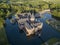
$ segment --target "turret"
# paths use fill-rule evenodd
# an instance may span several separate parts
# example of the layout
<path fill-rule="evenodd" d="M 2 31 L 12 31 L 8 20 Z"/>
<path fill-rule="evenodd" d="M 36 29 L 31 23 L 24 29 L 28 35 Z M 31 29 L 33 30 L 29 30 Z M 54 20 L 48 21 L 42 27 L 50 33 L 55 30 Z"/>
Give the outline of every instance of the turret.
<path fill-rule="evenodd" d="M 30 20 L 32 23 L 35 19 L 35 18 L 33 14 L 32 13 Z"/>

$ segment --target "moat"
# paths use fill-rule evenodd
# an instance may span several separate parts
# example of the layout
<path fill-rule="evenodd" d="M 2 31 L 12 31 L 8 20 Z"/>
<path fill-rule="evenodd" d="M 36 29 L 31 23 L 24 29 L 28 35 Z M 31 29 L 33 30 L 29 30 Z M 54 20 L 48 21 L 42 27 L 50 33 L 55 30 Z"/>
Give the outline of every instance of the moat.
<path fill-rule="evenodd" d="M 43 22 L 43 26 L 41 36 L 39 38 L 38 36 L 30 37 L 28 40 L 24 32 L 19 32 L 19 30 L 17 22 L 15 24 L 11 24 L 10 20 L 7 18 L 6 21 L 6 26 L 5 27 L 8 40 L 10 44 L 15 45 L 40 45 L 44 42 L 51 38 L 56 37 L 56 38 L 60 38 L 60 33 L 53 28 L 49 25 L 46 23 L 46 19 L 51 19 L 52 18 L 51 14 L 45 13 L 42 18 L 35 18 L 39 21 L 37 22 Z M 14 18 L 14 17 L 13 16 L 13 18 Z"/>

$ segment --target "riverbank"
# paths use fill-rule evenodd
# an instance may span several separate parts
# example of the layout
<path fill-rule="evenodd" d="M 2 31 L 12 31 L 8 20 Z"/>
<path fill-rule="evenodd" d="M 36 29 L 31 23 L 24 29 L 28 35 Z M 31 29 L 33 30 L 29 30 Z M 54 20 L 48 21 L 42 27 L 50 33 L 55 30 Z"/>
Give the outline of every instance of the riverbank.
<path fill-rule="evenodd" d="M 54 38 L 52 38 L 50 39 L 41 45 L 60 45 L 60 39 Z"/>
<path fill-rule="evenodd" d="M 60 17 L 59 17 L 53 15 L 51 16 L 57 20 L 60 20 Z"/>
<path fill-rule="evenodd" d="M 6 33 L 4 28 L 0 28 L 0 45 L 10 45 L 7 38 Z"/>
<path fill-rule="evenodd" d="M 60 32 L 60 21 L 53 19 L 50 19 L 46 20 L 46 23 L 53 27 L 55 29 Z"/>
<path fill-rule="evenodd" d="M 9 45 L 9 43 L 7 37 L 4 26 L 2 25 L 6 22 L 1 18 L 0 19 L 0 45 Z"/>
<path fill-rule="evenodd" d="M 50 9 L 47 9 L 39 12 L 41 15 L 47 12 L 48 13 L 50 13 Z"/>

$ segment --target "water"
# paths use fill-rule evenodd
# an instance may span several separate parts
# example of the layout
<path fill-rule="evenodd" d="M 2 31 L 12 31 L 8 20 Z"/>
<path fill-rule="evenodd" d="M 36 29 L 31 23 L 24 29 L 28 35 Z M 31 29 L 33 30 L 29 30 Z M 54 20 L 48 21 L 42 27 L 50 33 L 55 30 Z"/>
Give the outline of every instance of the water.
<path fill-rule="evenodd" d="M 51 38 L 56 37 L 56 38 L 60 38 L 60 33 L 55 30 L 44 21 L 47 19 L 48 19 L 52 18 L 50 14 L 46 13 L 44 14 L 44 18 L 38 18 L 39 23 L 40 22 L 43 22 L 43 26 L 41 35 L 40 39 L 38 36 L 34 36 L 33 38 L 29 39 L 28 40 L 24 32 L 23 33 L 19 32 L 19 29 L 17 23 L 14 24 L 14 25 L 10 23 L 10 20 L 8 19 L 6 19 L 6 28 L 5 26 L 7 36 L 9 43 L 11 43 L 13 45 L 42 45 L 40 44 L 46 41 Z"/>

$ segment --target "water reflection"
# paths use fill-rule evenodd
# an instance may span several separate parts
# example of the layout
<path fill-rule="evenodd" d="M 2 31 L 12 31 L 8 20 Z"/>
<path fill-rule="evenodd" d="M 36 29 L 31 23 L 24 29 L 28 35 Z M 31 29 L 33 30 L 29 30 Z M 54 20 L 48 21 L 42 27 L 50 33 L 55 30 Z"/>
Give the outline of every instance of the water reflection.
<path fill-rule="evenodd" d="M 29 40 L 33 39 L 36 35 L 34 33 L 33 35 L 27 36 L 28 41 Z"/>

